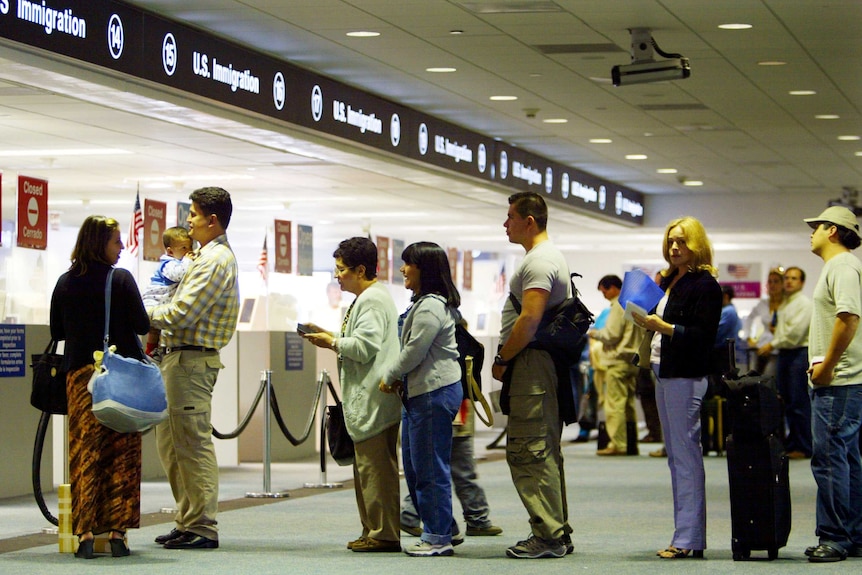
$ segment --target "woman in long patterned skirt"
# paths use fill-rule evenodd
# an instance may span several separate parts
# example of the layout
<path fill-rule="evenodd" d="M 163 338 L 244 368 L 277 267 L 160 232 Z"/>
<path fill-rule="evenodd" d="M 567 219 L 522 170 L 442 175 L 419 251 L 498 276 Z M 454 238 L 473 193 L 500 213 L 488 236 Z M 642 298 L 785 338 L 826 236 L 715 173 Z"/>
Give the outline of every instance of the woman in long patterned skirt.
<path fill-rule="evenodd" d="M 93 352 L 104 349 L 105 284 L 109 270 L 116 264 L 123 246 L 118 221 L 100 216 L 90 216 L 83 222 L 72 255 L 70 269 L 59 278 L 52 297 L 50 319 L 52 338 L 65 341 L 65 367 L 68 371 L 67 384 L 73 533 L 79 537 L 79 547 L 75 557 L 92 559 L 94 535 L 109 532 L 112 557 L 128 556 L 130 552 L 125 542 L 125 530 L 140 527 L 141 433 L 117 433 L 100 424 L 92 414 L 92 400 L 86 386 L 94 370 Z M 116 345 L 119 355 L 143 359 L 137 334 L 147 334 L 149 323 L 135 280 L 127 270 L 117 269 L 113 275 L 109 337 L 109 345 Z"/>

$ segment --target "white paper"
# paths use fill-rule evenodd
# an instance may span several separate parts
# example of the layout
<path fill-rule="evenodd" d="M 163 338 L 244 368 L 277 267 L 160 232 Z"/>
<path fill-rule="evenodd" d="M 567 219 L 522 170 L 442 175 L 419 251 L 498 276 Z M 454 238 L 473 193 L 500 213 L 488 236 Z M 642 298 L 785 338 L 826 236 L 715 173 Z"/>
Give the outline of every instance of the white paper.
<path fill-rule="evenodd" d="M 648 314 L 647 310 L 632 301 L 627 301 L 624 314 L 624 320 L 634 323 L 634 319 L 631 313 L 636 313 L 644 317 L 646 317 Z"/>

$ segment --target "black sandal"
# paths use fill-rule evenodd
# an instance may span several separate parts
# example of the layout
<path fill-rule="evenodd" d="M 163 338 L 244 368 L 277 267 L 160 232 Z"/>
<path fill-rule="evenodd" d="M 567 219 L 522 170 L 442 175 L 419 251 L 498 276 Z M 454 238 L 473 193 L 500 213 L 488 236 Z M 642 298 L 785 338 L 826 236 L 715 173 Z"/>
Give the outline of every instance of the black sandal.
<path fill-rule="evenodd" d="M 91 535 L 91 537 L 87 539 L 81 539 L 81 536 L 78 537 L 79 541 L 78 548 L 75 554 L 75 558 L 88 559 L 94 559 L 94 536 Z"/>
<path fill-rule="evenodd" d="M 112 557 L 123 557 L 128 556 L 131 554 L 130 550 L 125 541 L 125 532 L 121 531 L 113 531 L 109 540 Z M 121 535 L 117 539 L 113 536 L 115 533 Z"/>

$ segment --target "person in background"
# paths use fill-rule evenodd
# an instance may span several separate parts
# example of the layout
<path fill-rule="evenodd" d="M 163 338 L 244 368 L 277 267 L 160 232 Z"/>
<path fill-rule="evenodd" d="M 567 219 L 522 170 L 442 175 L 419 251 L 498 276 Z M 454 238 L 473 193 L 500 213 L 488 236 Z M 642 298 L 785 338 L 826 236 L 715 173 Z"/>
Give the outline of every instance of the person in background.
<path fill-rule="evenodd" d="M 808 390 L 808 345 L 809 329 L 812 312 L 812 301 L 802 293 L 805 280 L 805 272 L 797 267 L 788 267 L 785 272 L 785 301 L 778 311 L 777 324 L 772 341 L 758 349 L 758 356 L 765 357 L 771 355 L 774 349 L 778 351 L 776 384 L 785 406 L 785 416 L 788 432 L 784 443 L 788 459 L 810 459 L 812 451 L 811 406 Z"/>
<path fill-rule="evenodd" d="M 451 473 L 452 423 L 463 398 L 459 357 L 455 336 L 455 324 L 459 319 L 460 295 L 452 280 L 446 251 L 433 242 L 419 242 L 410 245 L 403 251 L 400 271 L 404 277 L 404 287 L 412 291 L 411 305 L 402 315 L 400 328 L 401 350 L 394 364 L 388 367 L 379 385 L 381 391 L 400 393 L 404 406 L 402 412 L 402 457 L 405 477 L 411 498 L 418 510 L 424 529 L 418 543 L 404 549 L 409 556 L 444 556 L 453 554 L 453 534 L 457 529 L 453 518 Z"/>
<path fill-rule="evenodd" d="M 68 373 L 67 383 L 69 446 L 69 465 L 72 501 L 72 531 L 80 539 L 76 557 L 90 559 L 94 557 L 94 535 L 110 531 L 111 556 L 118 557 L 131 555 L 125 540 L 126 529 L 140 527 L 141 433 L 118 433 L 99 423 L 92 414 L 92 398 L 86 387 L 94 371 L 94 352 L 104 350 L 106 280 L 108 273 L 117 262 L 123 246 L 118 221 L 101 216 L 88 216 L 82 224 L 71 257 L 71 266 L 58 280 L 52 296 L 50 308 L 50 329 L 53 340 L 65 341 L 64 366 Z M 127 270 L 115 269 L 113 276 L 108 345 L 115 345 L 119 355 L 140 360 L 144 358 L 138 335 L 147 333 L 150 326 L 135 280 Z"/>
<path fill-rule="evenodd" d="M 721 285 L 722 299 L 721 315 L 714 345 L 714 373 L 719 375 L 732 371 L 742 358 L 745 347 L 739 335 L 742 328 L 742 322 L 732 301 L 735 295 L 735 289 L 729 285 Z M 734 340 L 734 348 L 735 364 L 730 366 L 730 355 L 727 345 L 727 340 Z"/>
<path fill-rule="evenodd" d="M 190 193 L 191 206 L 187 217 L 189 236 L 201 246 L 170 302 L 147 309 L 152 325 L 162 330 L 161 339 L 165 346 L 160 368 L 165 381 L 169 418 L 156 427 L 156 440 L 159 456 L 176 502 L 175 527 L 169 533 L 156 537 L 155 541 L 170 550 L 215 549 L 219 546 L 217 521 L 219 472 L 212 436 L 211 414 L 212 395 L 219 371 L 223 366 L 218 351 L 228 344 L 236 329 L 238 317 L 238 266 L 226 235 L 232 212 L 231 196 L 227 191 L 218 187 L 204 187 Z"/>
<path fill-rule="evenodd" d="M 346 545 L 354 552 L 400 552 L 399 517 L 399 484 L 397 445 L 401 406 L 397 396 L 379 393 L 378 385 L 386 367 L 395 361 L 399 352 L 398 329 L 398 314 L 389 291 L 377 278 L 377 247 L 370 239 L 355 237 L 341 242 L 333 254 L 335 261 L 335 277 L 342 290 L 356 295 L 343 320 L 340 332 L 328 332 L 313 323 L 308 325 L 312 332 L 302 336 L 316 346 L 334 351 L 338 356 L 343 409 L 346 428 L 354 443 L 355 454 L 353 467 L 355 496 L 362 530 L 360 537 Z"/>
<path fill-rule="evenodd" d="M 721 289 L 714 276 L 712 247 L 703 225 L 694 217 L 683 217 L 669 222 L 664 233 L 663 256 L 670 266 L 662 272 L 661 286 L 665 294 L 655 309 L 648 315 L 633 314 L 635 323 L 648 331 L 639 351 L 639 367 L 651 367 L 657 378 L 656 395 L 671 476 L 674 507 L 674 533 L 669 546 L 656 553 L 662 559 L 701 558 L 706 547 L 706 516 L 705 475 L 700 437 L 700 409 L 708 387 L 707 377 L 711 372 L 711 356 L 721 314 L 722 300 Z"/>
<path fill-rule="evenodd" d="M 145 308 L 151 307 L 168 302 L 175 292 L 191 261 L 186 255 L 192 253 L 192 241 L 186 228 L 179 226 L 168 228 L 163 232 L 162 238 L 165 252 L 160 258 L 158 267 L 151 278 L 149 284 L 142 293 L 142 297 Z M 148 334 L 145 352 L 152 357 L 158 348 L 160 331 L 152 328 Z"/>
<path fill-rule="evenodd" d="M 747 338 L 749 349 L 749 367 L 764 375 L 771 376 L 776 375 L 777 350 L 773 350 L 770 354 L 762 356 L 757 354 L 758 349 L 772 341 L 777 323 L 778 310 L 785 300 L 784 285 L 784 268 L 778 267 L 770 270 L 767 279 L 767 298 L 761 299 L 746 318 L 744 322 L 744 331 Z M 755 353 L 751 353 L 752 349 Z"/>
<path fill-rule="evenodd" d="M 560 250 L 550 240 L 547 229 L 548 209 L 544 199 L 534 192 L 521 192 L 508 197 L 509 207 L 504 225 L 510 243 L 520 244 L 527 253 L 510 280 L 510 294 L 502 310 L 500 347 L 494 360 L 493 377 L 503 382 L 501 405 L 509 417 L 506 456 L 515 488 L 529 516 L 531 536 L 506 549 L 507 557 L 528 559 L 561 558 L 572 551 L 563 458 L 561 447 L 562 420 L 557 370 L 550 352 L 530 347 L 545 311 L 565 301 L 571 294 L 568 264 Z M 514 299 L 521 305 L 520 312 L 516 311 Z"/>
<path fill-rule="evenodd" d="M 641 328 L 624 319 L 625 312 L 619 302 L 622 281 L 617 275 L 607 275 L 599 280 L 598 289 L 610 303 L 610 311 L 604 328 L 588 330 L 589 337 L 602 345 L 603 361 L 606 367 L 605 381 L 604 408 L 610 442 L 606 448 L 597 450 L 596 454 L 600 456 L 627 455 L 637 455 L 637 417 L 635 407 L 635 390 L 638 367 L 631 363 L 645 334 Z"/>
<path fill-rule="evenodd" d="M 805 550 L 810 562 L 837 562 L 849 556 L 862 557 L 862 459 L 859 451 L 860 427 L 862 423 L 862 332 L 858 330 L 862 307 L 862 262 L 850 252 L 862 243 L 858 221 L 854 213 L 845 207 L 835 206 L 828 208 L 817 217 L 803 220 L 813 229 L 810 238 L 811 250 L 825 262 L 813 294 L 813 312 L 810 326 L 808 358 L 810 367 L 813 443 L 811 467 L 817 485 L 816 516 L 818 544 Z"/>

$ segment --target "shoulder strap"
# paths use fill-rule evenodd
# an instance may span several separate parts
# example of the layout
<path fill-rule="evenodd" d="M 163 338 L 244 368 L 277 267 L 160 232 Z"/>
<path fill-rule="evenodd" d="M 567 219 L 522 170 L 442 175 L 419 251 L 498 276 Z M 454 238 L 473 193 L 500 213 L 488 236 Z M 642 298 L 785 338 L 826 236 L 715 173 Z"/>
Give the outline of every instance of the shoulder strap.
<path fill-rule="evenodd" d="M 111 267 L 107 275 L 105 289 L 105 311 L 104 344 L 104 350 L 106 353 L 108 349 L 110 318 L 111 298 L 112 288 L 112 278 L 115 268 Z"/>
<path fill-rule="evenodd" d="M 467 366 L 468 394 L 468 398 L 474 406 L 474 411 L 477 417 L 488 427 L 493 427 L 494 423 L 493 411 L 490 407 L 473 375 L 472 366 L 473 360 L 473 356 L 466 356 L 465 361 Z M 484 412 L 484 418 L 480 410 L 475 408 L 476 399 L 480 403 Z"/>

